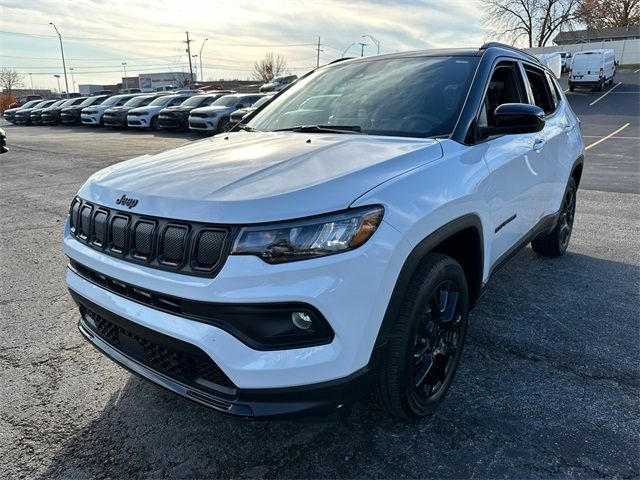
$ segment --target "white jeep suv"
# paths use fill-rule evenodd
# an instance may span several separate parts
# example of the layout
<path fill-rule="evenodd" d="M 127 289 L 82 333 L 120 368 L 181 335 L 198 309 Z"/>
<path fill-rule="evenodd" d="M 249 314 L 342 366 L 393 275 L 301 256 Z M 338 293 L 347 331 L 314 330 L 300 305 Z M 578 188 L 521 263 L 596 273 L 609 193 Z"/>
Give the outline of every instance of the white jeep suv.
<path fill-rule="evenodd" d="M 276 418 L 337 414 L 371 390 L 381 407 L 402 418 L 419 418 L 433 413 L 452 382 L 462 351 L 469 313 L 493 274 L 527 244 L 544 256 L 562 256 L 569 242 L 585 152 L 578 121 L 555 79 L 534 57 L 500 44 L 488 44 L 479 49 L 414 52 L 360 58 L 320 67 L 244 119 L 232 132 L 111 166 L 91 176 L 72 202 L 64 236 L 68 287 L 80 310 L 80 331 L 94 346 L 125 368 L 163 387 L 218 412 L 241 418 Z M 314 109 L 300 108 L 308 98 L 337 94 L 340 98 Z"/>

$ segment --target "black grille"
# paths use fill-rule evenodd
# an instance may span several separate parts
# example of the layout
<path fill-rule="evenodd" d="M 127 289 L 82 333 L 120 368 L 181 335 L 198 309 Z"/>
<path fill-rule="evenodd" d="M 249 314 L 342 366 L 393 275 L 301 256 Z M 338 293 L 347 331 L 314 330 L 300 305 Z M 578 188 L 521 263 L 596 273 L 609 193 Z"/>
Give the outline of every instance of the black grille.
<path fill-rule="evenodd" d="M 143 263 L 149 267 L 175 271 L 181 273 L 204 276 L 214 276 L 223 265 L 228 253 L 230 240 L 238 227 L 216 226 L 196 222 L 186 223 L 157 217 L 151 218 L 130 212 L 105 208 L 76 198 L 72 203 L 70 209 L 70 229 L 75 238 L 89 246 L 106 254 L 137 263 Z"/>
<path fill-rule="evenodd" d="M 184 343 L 157 333 L 152 334 L 157 338 L 151 339 L 143 333 L 145 327 L 140 327 L 137 333 L 102 316 L 88 309 L 85 309 L 85 316 L 91 319 L 95 325 L 96 333 L 105 341 L 122 352 L 159 372 L 167 375 L 183 383 L 190 384 L 199 383 L 203 380 L 226 388 L 235 389 L 236 387 L 224 372 L 202 351 L 194 347 L 187 346 L 182 350 L 171 345 L 179 345 Z M 166 342 L 160 342 L 158 338 L 166 338 Z"/>

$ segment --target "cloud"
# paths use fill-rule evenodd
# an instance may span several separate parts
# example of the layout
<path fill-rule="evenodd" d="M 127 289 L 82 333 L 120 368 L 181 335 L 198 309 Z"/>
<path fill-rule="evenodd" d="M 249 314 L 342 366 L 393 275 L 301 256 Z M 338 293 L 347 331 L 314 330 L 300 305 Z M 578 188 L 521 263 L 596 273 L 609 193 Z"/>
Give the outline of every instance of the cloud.
<path fill-rule="evenodd" d="M 126 62 L 129 74 L 186 69 L 188 65 L 184 32 L 188 29 L 193 40 L 191 54 L 198 54 L 204 40 L 208 38 L 203 51 L 205 78 L 249 78 L 254 62 L 270 51 L 284 54 L 293 73 L 301 73 L 315 66 L 317 37 L 321 38 L 321 64 L 342 56 L 342 52 L 354 42 L 366 42 L 365 54 L 376 53 L 376 46 L 362 34 L 371 35 L 381 42 L 381 53 L 416 49 L 478 46 L 486 34 L 480 23 L 482 13 L 475 1 L 402 1 L 398 2 L 318 0 L 313 1 L 269 0 L 247 0 L 240 2 L 213 2 L 205 0 L 179 3 L 165 0 L 147 1 L 103 0 L 43 1 L 4 0 L 1 8 L 2 30 L 26 33 L 33 36 L 0 34 L 2 64 L 34 73 L 34 82 L 51 87 L 56 85 L 52 75 L 60 71 L 59 46 L 49 22 L 54 21 L 63 35 L 68 66 L 74 67 L 77 83 L 115 83 L 121 76 L 122 62 Z M 356 45 L 349 50 L 350 55 L 358 55 L 360 46 Z"/>

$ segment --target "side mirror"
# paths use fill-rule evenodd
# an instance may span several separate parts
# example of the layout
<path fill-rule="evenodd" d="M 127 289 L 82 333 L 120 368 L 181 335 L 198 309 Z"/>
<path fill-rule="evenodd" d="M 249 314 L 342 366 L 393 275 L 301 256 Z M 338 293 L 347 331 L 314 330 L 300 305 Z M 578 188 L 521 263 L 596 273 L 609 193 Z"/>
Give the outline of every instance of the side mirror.
<path fill-rule="evenodd" d="M 543 129 L 546 121 L 546 117 L 544 111 L 539 107 L 531 104 L 513 103 L 508 103 L 497 106 L 494 113 L 495 122 L 495 126 L 480 127 L 479 132 L 482 137 L 494 135 L 523 134 L 540 132 Z"/>

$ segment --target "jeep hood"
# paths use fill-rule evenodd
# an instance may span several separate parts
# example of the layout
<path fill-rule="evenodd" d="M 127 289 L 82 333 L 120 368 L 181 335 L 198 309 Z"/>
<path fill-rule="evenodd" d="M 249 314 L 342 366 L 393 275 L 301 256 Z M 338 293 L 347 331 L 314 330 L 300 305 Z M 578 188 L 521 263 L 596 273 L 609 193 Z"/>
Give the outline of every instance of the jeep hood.
<path fill-rule="evenodd" d="M 94 174 L 78 192 L 82 198 L 110 208 L 123 209 L 115 201 L 123 195 L 138 200 L 133 212 L 169 218 L 216 223 L 254 223 L 291 219 L 345 209 L 360 196 L 383 182 L 442 156 L 441 146 L 437 140 L 343 134 L 310 134 L 291 132 L 236 132 L 190 143 L 178 148 L 140 157 L 108 167 Z"/>

